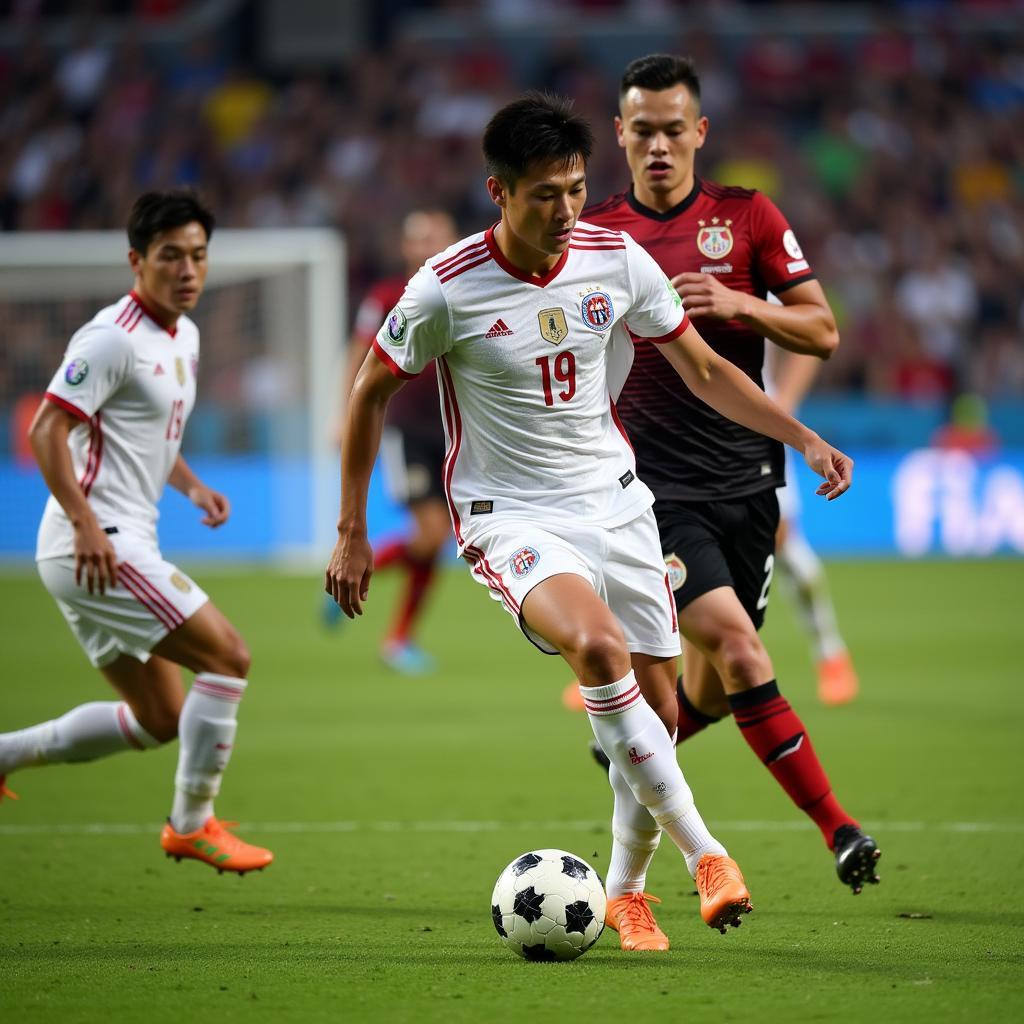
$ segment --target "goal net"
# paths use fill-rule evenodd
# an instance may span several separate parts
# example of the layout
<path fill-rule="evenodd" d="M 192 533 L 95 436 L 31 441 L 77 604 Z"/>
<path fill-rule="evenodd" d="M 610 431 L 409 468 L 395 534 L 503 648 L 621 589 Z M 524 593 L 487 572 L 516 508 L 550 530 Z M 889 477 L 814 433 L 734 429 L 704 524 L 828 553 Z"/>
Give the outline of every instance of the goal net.
<path fill-rule="evenodd" d="M 197 511 L 169 488 L 161 505 L 160 536 L 164 551 L 181 555 L 322 565 L 332 546 L 337 508 L 338 470 L 331 429 L 338 399 L 339 363 L 346 323 L 344 249 L 340 236 L 329 230 L 217 231 L 212 238 L 207 288 L 192 316 L 202 332 L 197 403 L 185 433 L 182 453 L 209 485 L 227 494 L 233 505 L 231 520 L 216 532 L 199 526 Z M 0 238 L 0 485 L 5 499 L 0 506 L 0 557 L 9 562 L 32 559 L 38 521 L 47 493 L 24 439 L 28 423 L 74 331 L 132 287 L 124 232 L 16 233 Z"/>

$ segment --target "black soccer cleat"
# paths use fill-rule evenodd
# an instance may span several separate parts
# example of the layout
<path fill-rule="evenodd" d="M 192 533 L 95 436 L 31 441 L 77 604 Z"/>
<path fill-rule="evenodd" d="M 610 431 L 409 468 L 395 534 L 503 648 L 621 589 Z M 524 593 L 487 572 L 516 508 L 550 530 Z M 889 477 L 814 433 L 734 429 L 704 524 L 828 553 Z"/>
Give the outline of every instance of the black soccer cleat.
<path fill-rule="evenodd" d="M 607 773 L 610 768 L 610 760 L 596 740 L 592 740 L 589 745 L 589 751 L 595 762 Z"/>
<path fill-rule="evenodd" d="M 837 875 L 842 883 L 851 887 L 854 895 L 859 894 L 865 884 L 879 884 L 880 878 L 875 872 L 875 865 L 882 854 L 875 840 L 853 825 L 843 825 L 836 830 L 833 843 L 835 855 Z"/>

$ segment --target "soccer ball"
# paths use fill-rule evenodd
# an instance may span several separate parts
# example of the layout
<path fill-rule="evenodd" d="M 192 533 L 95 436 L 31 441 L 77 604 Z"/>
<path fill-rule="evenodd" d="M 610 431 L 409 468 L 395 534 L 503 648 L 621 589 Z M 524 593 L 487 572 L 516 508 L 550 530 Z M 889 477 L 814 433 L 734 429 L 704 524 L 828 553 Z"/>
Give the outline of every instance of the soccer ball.
<path fill-rule="evenodd" d="M 593 867 L 574 855 L 555 849 L 543 849 L 519 855 L 498 877 L 491 899 L 492 919 L 497 932 L 510 950 L 526 959 L 537 961 L 562 961 L 575 959 L 584 953 L 597 941 L 605 926 L 606 898 L 602 881 Z"/>

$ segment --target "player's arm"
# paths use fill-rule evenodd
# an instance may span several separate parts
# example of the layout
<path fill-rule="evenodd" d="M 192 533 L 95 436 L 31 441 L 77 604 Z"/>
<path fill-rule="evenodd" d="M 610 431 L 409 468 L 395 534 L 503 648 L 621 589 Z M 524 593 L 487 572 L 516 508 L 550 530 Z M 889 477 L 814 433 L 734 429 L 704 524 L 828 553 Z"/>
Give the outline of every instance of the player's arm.
<path fill-rule="evenodd" d="M 168 483 L 185 496 L 197 507 L 207 513 L 200 522 L 213 528 L 220 526 L 228 519 L 231 509 L 229 498 L 207 486 L 199 479 L 183 457 L 179 454 L 168 478 Z"/>
<path fill-rule="evenodd" d="M 718 320 L 739 320 L 756 332 L 788 351 L 815 356 L 822 360 L 828 358 L 839 345 L 839 336 L 834 316 L 820 283 L 815 280 L 804 281 L 784 290 L 779 297 L 780 306 L 744 292 L 728 288 L 712 274 L 688 272 L 674 276 L 671 281 L 683 300 L 688 315 L 693 318 L 706 317 Z"/>
<path fill-rule="evenodd" d="M 48 489 L 63 509 L 74 528 L 75 580 L 80 586 L 84 572 L 89 593 L 105 593 L 107 586 L 115 587 L 117 580 L 116 554 L 108 536 L 103 531 L 77 479 L 68 445 L 68 437 L 72 429 L 82 421 L 81 415 L 49 399 L 43 399 L 28 429 L 29 442 Z"/>
<path fill-rule="evenodd" d="M 781 441 L 802 453 L 809 467 L 825 479 L 816 492 L 832 500 L 845 492 L 851 484 L 853 463 L 851 459 L 828 444 L 815 433 L 784 411 L 731 362 L 715 353 L 691 324 L 681 335 L 658 346 L 692 392 L 721 414 L 751 429 Z"/>
<path fill-rule="evenodd" d="M 375 355 L 363 361 L 351 389 L 343 433 L 341 455 L 341 505 L 338 523 L 338 540 L 326 571 L 325 587 L 349 618 L 362 614 L 362 603 L 366 601 L 373 568 L 372 550 L 368 540 L 366 509 L 370 479 L 380 444 L 386 409 L 389 401 L 405 382 Z"/>

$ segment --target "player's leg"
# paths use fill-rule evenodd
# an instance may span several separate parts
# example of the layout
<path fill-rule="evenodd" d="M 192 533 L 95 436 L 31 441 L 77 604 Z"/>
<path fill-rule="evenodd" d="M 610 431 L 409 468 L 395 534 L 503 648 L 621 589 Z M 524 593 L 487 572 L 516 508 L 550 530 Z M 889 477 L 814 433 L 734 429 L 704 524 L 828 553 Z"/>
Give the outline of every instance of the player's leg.
<path fill-rule="evenodd" d="M 859 682 L 848 650 L 839 630 L 823 564 L 794 521 L 784 518 L 780 522 L 776 540 L 778 566 L 793 593 L 799 616 L 812 642 L 818 677 L 818 696 L 826 705 L 840 705 L 854 700 L 859 690 Z"/>
<path fill-rule="evenodd" d="M 438 562 L 451 534 L 450 514 L 444 501 L 434 495 L 410 503 L 409 509 L 414 525 L 412 534 L 404 543 L 404 563 L 406 574 L 401 595 L 382 650 L 382 657 L 392 667 L 407 674 L 419 674 L 433 669 L 433 660 L 414 643 L 415 628 L 426 606 L 426 600 L 433 587 Z"/>
<path fill-rule="evenodd" d="M 680 628 L 687 640 L 702 653 L 715 673 L 695 672 L 692 679 L 683 678 L 684 697 L 699 713 L 716 718 L 725 709 L 715 686 L 716 678 L 744 739 L 788 795 L 818 825 L 829 848 L 836 850 L 839 876 L 858 892 L 862 881 L 874 881 L 873 860 L 878 854 L 873 840 L 860 834 L 857 822 L 838 802 L 804 726 L 780 692 L 770 658 L 758 634 L 765 612 L 774 563 L 771 550 L 777 525 L 777 503 L 771 491 L 728 509 L 732 529 L 722 551 L 735 586 L 719 586 L 690 601 L 679 613 Z M 843 849 L 852 843 L 858 852 L 847 867 Z"/>

